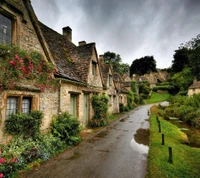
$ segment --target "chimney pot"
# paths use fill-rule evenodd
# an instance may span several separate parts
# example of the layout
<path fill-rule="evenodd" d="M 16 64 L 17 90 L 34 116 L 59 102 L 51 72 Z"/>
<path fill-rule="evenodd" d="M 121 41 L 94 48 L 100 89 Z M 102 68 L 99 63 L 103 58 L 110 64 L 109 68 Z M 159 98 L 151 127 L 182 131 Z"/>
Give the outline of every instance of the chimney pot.
<path fill-rule="evenodd" d="M 78 42 L 79 46 L 81 46 L 86 45 L 86 41 L 82 41 Z"/>
<path fill-rule="evenodd" d="M 72 40 L 72 29 L 68 26 L 66 27 L 61 28 L 63 29 L 63 36 L 66 36 L 69 41 L 71 42 Z"/>

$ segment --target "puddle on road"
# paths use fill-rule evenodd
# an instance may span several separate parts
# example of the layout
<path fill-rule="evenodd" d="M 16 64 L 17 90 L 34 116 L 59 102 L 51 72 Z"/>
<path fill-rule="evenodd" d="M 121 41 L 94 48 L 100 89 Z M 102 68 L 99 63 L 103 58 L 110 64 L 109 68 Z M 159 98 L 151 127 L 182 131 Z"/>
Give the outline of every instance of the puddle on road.
<path fill-rule="evenodd" d="M 137 151 L 142 154 L 147 154 L 149 149 L 149 136 L 150 132 L 149 134 L 149 129 L 145 129 L 141 128 L 137 130 L 135 136 L 134 134 L 130 144 L 132 148 L 136 151 Z"/>
<path fill-rule="evenodd" d="M 124 118 L 120 120 L 120 122 L 124 122 L 129 118 Z"/>
<path fill-rule="evenodd" d="M 94 137 L 102 138 L 106 138 L 105 137 L 108 133 L 108 131 L 102 131 L 99 133 Z"/>

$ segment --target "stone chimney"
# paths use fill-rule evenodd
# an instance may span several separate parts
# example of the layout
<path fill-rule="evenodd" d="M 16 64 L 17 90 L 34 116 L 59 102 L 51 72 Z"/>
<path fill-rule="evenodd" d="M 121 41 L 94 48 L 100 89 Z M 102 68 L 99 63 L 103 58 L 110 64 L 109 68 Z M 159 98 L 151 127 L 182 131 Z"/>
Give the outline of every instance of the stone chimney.
<path fill-rule="evenodd" d="M 99 55 L 99 62 L 102 64 L 104 64 L 104 55 Z"/>
<path fill-rule="evenodd" d="M 81 46 L 86 45 L 86 41 L 82 41 L 78 42 L 79 46 Z"/>
<path fill-rule="evenodd" d="M 72 29 L 68 26 L 67 27 L 63 27 L 62 29 L 63 31 L 63 36 L 67 37 L 67 38 L 71 43 L 72 41 Z"/>

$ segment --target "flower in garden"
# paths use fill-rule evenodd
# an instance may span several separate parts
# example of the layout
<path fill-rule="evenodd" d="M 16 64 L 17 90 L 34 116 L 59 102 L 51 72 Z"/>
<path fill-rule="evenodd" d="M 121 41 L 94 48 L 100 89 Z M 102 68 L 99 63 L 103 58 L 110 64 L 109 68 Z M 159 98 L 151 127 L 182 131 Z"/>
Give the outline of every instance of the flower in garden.
<path fill-rule="evenodd" d="M 4 158 L 0 158 L 0 165 L 5 162 L 6 162 L 6 159 Z"/>
<path fill-rule="evenodd" d="M 12 60 L 9 62 L 9 63 L 14 66 L 16 66 L 16 62 Z"/>
<path fill-rule="evenodd" d="M 4 174 L 0 173 L 0 178 L 3 178 L 4 176 Z"/>

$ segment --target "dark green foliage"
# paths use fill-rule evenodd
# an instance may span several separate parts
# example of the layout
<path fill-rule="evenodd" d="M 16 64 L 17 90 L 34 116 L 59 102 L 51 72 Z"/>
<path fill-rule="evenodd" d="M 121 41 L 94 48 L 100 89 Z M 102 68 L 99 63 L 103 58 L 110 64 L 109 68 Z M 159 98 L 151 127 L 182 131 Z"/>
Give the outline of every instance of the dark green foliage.
<path fill-rule="evenodd" d="M 189 57 L 191 69 L 193 75 L 196 76 L 197 80 L 200 80 L 200 47 L 196 47 L 198 48 L 193 49 Z"/>
<path fill-rule="evenodd" d="M 193 75 L 190 69 L 191 68 L 185 68 L 180 72 L 175 74 L 171 79 L 171 84 L 176 88 L 178 88 L 178 91 L 184 91 L 188 90 L 188 87 L 192 84 L 193 80 Z"/>
<path fill-rule="evenodd" d="M 4 177 L 17 177 L 16 174 L 19 170 L 26 168 L 27 164 L 32 162 L 34 161 L 41 160 L 45 161 L 52 157 L 56 154 L 60 152 L 65 148 L 68 146 L 62 141 L 58 138 L 54 137 L 50 134 L 45 134 L 47 135 L 39 135 L 39 137 L 34 139 L 31 138 L 25 139 L 23 137 L 17 136 L 19 137 L 14 137 L 11 142 L 7 145 L 1 145 L 2 152 L 1 157 L 1 158 L 5 158 L 7 161 L 0 166 L 0 173 L 4 173 Z"/>
<path fill-rule="evenodd" d="M 126 63 L 122 63 L 122 59 L 121 59 L 120 55 L 113 52 L 108 51 L 104 53 L 104 62 L 107 64 L 112 64 L 113 68 L 113 71 L 119 73 L 121 75 L 130 71 L 130 68 L 129 64 Z"/>
<path fill-rule="evenodd" d="M 25 137 L 34 137 L 38 135 L 40 131 L 40 126 L 42 121 L 43 115 L 41 111 L 33 111 L 29 114 L 17 114 L 11 115 L 11 117 L 6 120 L 5 123 L 5 129 L 6 133 L 13 135 L 21 135 Z"/>
<path fill-rule="evenodd" d="M 150 84 L 147 82 L 140 82 L 138 86 L 139 91 L 139 95 L 140 101 L 144 99 L 148 99 L 150 97 L 151 87 L 150 89 Z"/>
<path fill-rule="evenodd" d="M 51 133 L 52 133 L 54 137 L 58 137 L 59 138 L 63 141 L 68 145 L 75 145 L 80 142 L 80 124 L 78 120 L 73 118 L 72 118 L 70 114 L 66 112 L 64 112 L 53 119 L 51 126 Z"/>
<path fill-rule="evenodd" d="M 124 104 L 123 103 L 119 103 L 119 107 L 120 113 L 124 112 Z"/>
<path fill-rule="evenodd" d="M 153 87 L 153 91 L 156 92 L 159 90 L 164 91 L 166 91 L 170 93 L 171 95 L 173 93 L 174 89 L 175 89 L 173 85 L 159 85 L 161 86 L 157 86 Z"/>
<path fill-rule="evenodd" d="M 153 72 L 157 71 L 156 68 L 156 62 L 153 56 L 146 56 L 144 57 L 143 57 L 139 59 L 135 59 L 132 63 L 131 67 L 130 68 L 130 76 L 132 76 L 134 74 L 143 75 L 147 73 L 150 73 L 152 70 Z"/>
<path fill-rule="evenodd" d="M 129 90 L 129 94 L 127 96 L 127 101 L 129 110 L 132 110 L 134 107 L 134 92 L 130 91 Z"/>
<path fill-rule="evenodd" d="M 177 49 L 179 50 L 175 50 L 174 59 L 172 62 L 172 72 L 174 73 L 181 72 L 186 66 L 187 65 L 189 64 L 189 50 L 185 47 L 181 48 Z"/>
<path fill-rule="evenodd" d="M 163 111 L 159 112 L 164 118 L 175 117 L 176 117 L 180 119 L 193 125 L 196 125 L 200 116 L 200 94 L 196 95 L 195 95 L 192 97 L 178 95 L 175 97 L 171 98 L 169 106 L 164 108 L 159 109 Z"/>
<path fill-rule="evenodd" d="M 89 125 L 92 127 L 96 127 L 108 125 L 107 117 L 105 116 L 107 116 L 108 104 L 108 97 L 104 95 L 99 96 L 95 95 L 93 95 L 92 98 L 92 105 L 94 112 L 94 116 L 90 122 Z"/>

